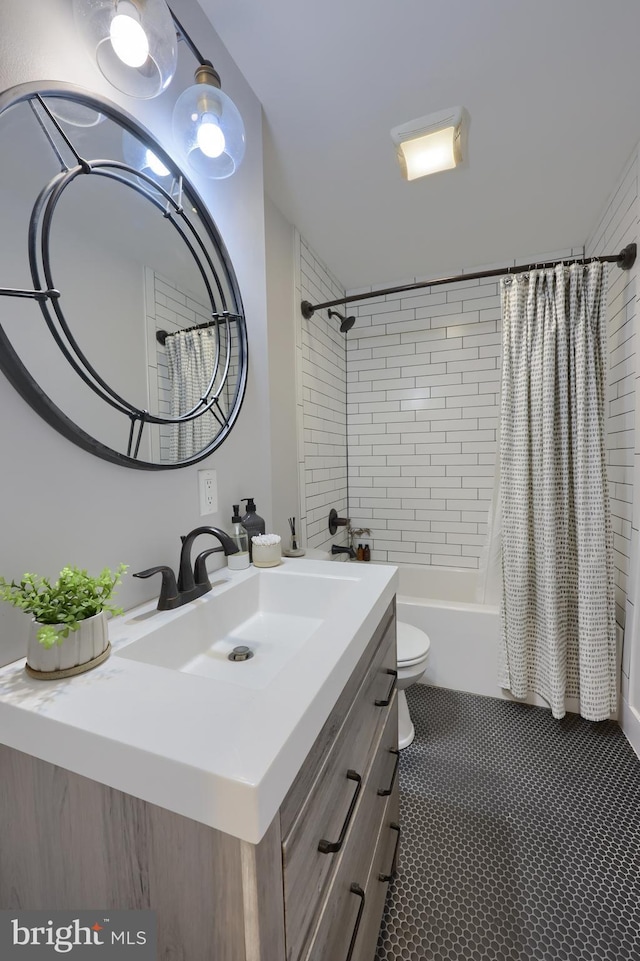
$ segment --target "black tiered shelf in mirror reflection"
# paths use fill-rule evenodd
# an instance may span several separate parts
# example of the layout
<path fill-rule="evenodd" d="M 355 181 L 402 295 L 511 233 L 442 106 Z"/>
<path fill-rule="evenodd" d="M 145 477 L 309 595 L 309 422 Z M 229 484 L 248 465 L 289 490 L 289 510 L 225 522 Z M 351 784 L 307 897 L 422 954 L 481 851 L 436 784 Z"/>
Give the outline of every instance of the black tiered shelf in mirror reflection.
<path fill-rule="evenodd" d="M 221 444 L 233 426 L 243 400 L 247 375 L 247 333 L 237 281 L 223 240 L 198 195 L 166 152 L 133 120 L 109 102 L 62 83 L 46 87 L 29 83 L 0 95 L 0 202 L 3 215 L 0 231 L 0 368 L 20 394 L 48 423 L 73 442 L 100 457 L 125 466 L 151 470 L 183 467 L 203 459 Z"/>

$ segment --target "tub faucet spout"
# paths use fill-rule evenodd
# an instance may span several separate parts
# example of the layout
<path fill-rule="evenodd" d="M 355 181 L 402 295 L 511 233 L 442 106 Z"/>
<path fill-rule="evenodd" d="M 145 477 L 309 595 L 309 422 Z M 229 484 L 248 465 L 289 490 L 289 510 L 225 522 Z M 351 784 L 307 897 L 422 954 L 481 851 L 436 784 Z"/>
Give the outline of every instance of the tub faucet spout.
<path fill-rule="evenodd" d="M 352 559 L 356 559 L 356 552 L 352 546 L 346 546 L 332 545 L 331 550 L 331 555 L 346 554 Z"/>

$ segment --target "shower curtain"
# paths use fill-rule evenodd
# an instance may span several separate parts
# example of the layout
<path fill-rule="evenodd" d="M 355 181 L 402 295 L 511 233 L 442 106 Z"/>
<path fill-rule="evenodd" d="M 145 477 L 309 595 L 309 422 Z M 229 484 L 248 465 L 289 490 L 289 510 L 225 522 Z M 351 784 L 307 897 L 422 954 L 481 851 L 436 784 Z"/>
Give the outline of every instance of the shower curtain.
<path fill-rule="evenodd" d="M 217 339 L 216 330 L 212 327 L 178 332 L 165 340 L 171 385 L 170 407 L 171 417 L 177 417 L 194 408 L 208 389 L 215 364 Z M 213 417 L 209 415 L 171 426 L 171 461 L 182 460 L 201 452 L 211 441 L 217 429 Z"/>
<path fill-rule="evenodd" d="M 532 271 L 502 280 L 503 354 L 500 457 L 503 589 L 499 681 L 518 698 L 535 691 L 549 702 L 554 718 L 565 716 L 565 697 L 579 697 L 581 716 L 591 720 L 606 720 L 616 708 L 616 662 L 612 538 L 605 465 L 605 344 L 606 264 L 595 263 Z"/>

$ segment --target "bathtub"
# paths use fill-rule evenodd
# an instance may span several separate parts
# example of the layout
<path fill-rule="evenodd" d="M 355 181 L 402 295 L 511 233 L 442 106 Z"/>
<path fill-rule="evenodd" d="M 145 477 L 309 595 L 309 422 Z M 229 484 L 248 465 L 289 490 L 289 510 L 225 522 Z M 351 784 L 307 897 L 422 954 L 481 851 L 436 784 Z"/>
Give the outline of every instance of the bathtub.
<path fill-rule="evenodd" d="M 398 566 L 399 584 L 397 596 L 397 619 L 421 629 L 429 636 L 431 643 L 428 665 L 422 683 L 430 685 L 498 697 L 506 695 L 497 683 L 497 657 L 500 622 L 499 607 L 475 603 L 477 572 L 473 570 L 402 564 Z"/>
<path fill-rule="evenodd" d="M 398 619 L 421 629 L 429 636 L 431 644 L 426 673 L 419 683 L 549 708 L 548 702 L 534 692 L 525 699 L 517 698 L 497 684 L 498 645 L 501 628 L 499 606 L 476 603 L 478 572 L 474 570 L 398 563 L 399 583 L 396 599 Z M 349 561 L 345 555 L 332 556 L 328 552 L 312 551 L 311 555 L 335 561 Z M 618 677 L 620 677 L 620 653 L 622 649 L 623 632 L 619 625 L 616 629 L 618 653 Z M 579 713 L 578 698 L 566 697 L 566 711 Z"/>
<path fill-rule="evenodd" d="M 427 670 L 420 683 L 525 703 L 548 708 L 548 702 L 534 692 L 525 699 L 516 698 L 497 684 L 498 643 L 501 629 L 499 607 L 475 602 L 478 571 L 406 564 L 399 564 L 399 585 L 397 596 L 397 618 L 423 630 L 430 637 L 431 645 Z M 566 711 L 579 713 L 578 698 L 566 697 Z M 617 627 L 618 652 L 621 650 L 622 631 Z"/>

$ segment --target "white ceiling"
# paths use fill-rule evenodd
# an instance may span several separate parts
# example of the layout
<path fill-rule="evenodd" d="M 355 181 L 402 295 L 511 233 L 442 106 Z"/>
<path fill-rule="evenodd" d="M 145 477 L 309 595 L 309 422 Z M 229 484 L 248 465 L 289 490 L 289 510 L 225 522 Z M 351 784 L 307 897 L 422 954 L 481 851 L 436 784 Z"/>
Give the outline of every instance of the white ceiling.
<path fill-rule="evenodd" d="M 209 0 L 199 2 L 262 103 L 265 117 L 265 172 L 267 193 L 347 288 L 407 281 L 538 254 L 584 243 L 635 144 L 640 138 L 640 3 L 636 0 L 439 0 Z M 468 161 L 460 168 L 408 183 L 401 178 L 388 130 L 395 125 L 459 103 L 470 113 Z"/>

